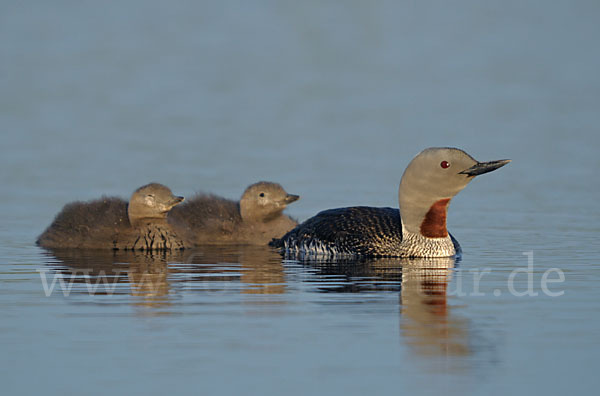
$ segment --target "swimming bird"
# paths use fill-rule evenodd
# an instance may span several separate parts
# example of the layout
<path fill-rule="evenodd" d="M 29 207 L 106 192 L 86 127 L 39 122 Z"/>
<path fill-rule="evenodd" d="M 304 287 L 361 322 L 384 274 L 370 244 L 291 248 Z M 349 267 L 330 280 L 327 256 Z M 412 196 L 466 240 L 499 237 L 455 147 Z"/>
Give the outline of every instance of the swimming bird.
<path fill-rule="evenodd" d="M 333 209 L 323 211 L 299 225 L 281 238 L 273 240 L 270 245 L 279 248 L 285 254 L 302 258 L 358 256 L 375 257 L 449 257 L 461 254 L 460 245 L 447 230 L 446 225 L 447 210 L 451 199 L 459 192 L 476 176 L 495 170 L 507 164 L 510 160 L 479 162 L 462 150 L 455 148 L 427 148 L 414 157 L 407 167 L 401 179 L 398 196 L 400 209 L 368 207 L 361 206 Z"/>
<path fill-rule="evenodd" d="M 78 248 L 140 250 L 163 250 L 184 248 L 184 243 L 167 222 L 167 215 L 172 208 L 182 202 L 185 198 L 178 196 L 174 196 L 169 188 L 156 182 L 139 187 L 132 195 L 128 203 L 121 198 L 113 197 L 104 197 L 100 199 L 86 202 L 79 201 L 67 204 L 50 225 L 37 239 L 37 244 L 43 247 L 52 248 Z"/>
<path fill-rule="evenodd" d="M 185 233 L 186 237 L 198 245 L 232 243 L 243 244 L 266 245 L 274 238 L 280 237 L 296 226 L 297 222 L 282 213 L 287 205 L 299 199 L 298 195 L 288 194 L 279 183 L 261 181 L 246 188 L 239 202 L 220 197 L 212 194 L 200 193 L 190 199 L 184 204 L 174 209 L 170 216 L 174 225 Z"/>

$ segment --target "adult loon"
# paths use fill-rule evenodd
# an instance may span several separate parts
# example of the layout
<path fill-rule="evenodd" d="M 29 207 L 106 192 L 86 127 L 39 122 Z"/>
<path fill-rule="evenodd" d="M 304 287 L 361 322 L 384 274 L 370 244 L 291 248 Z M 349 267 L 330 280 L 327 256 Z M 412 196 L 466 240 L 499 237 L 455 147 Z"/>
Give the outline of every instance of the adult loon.
<path fill-rule="evenodd" d="M 497 169 L 507 164 L 510 160 L 479 162 L 462 150 L 455 148 L 428 148 L 419 153 L 408 165 L 402 177 L 399 188 L 399 209 L 367 207 L 360 206 L 334 209 L 323 211 L 299 225 L 281 238 L 272 240 L 271 246 L 278 247 L 285 254 L 302 258 L 307 257 L 334 257 L 355 256 L 378 257 L 450 257 L 461 253 L 460 245 L 446 229 L 446 220 L 447 210 L 450 200 L 468 184 L 474 177 Z"/>
<path fill-rule="evenodd" d="M 170 215 L 173 225 L 196 245 L 211 244 L 226 244 L 230 243 L 260 245 L 266 245 L 274 238 L 279 238 L 299 223 L 282 213 L 287 205 L 299 199 L 298 195 L 288 194 L 280 184 L 262 181 L 251 185 L 245 190 L 239 202 L 227 199 L 211 194 L 198 194 L 190 199 L 184 204 L 174 209 Z"/>
<path fill-rule="evenodd" d="M 104 197 L 100 199 L 86 202 L 77 201 L 67 204 L 57 216 L 52 223 L 37 239 L 37 244 L 43 247 L 54 248 L 122 249 L 127 250 L 157 250 L 180 249 L 185 247 L 183 240 L 176 234 L 167 221 L 167 215 L 174 206 L 182 202 L 185 198 L 178 196 L 174 196 L 169 188 L 156 182 L 139 187 L 132 195 L 128 203 L 120 198 L 112 197 Z"/>

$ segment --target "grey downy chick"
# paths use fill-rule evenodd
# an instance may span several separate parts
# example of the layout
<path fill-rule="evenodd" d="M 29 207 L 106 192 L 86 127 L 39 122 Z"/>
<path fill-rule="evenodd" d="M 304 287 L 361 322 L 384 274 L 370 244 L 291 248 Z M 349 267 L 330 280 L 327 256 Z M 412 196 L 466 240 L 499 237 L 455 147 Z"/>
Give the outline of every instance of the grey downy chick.
<path fill-rule="evenodd" d="M 182 205 L 173 210 L 170 219 L 178 231 L 183 230 L 186 235 L 186 239 L 192 240 L 196 245 L 232 243 L 244 244 L 265 245 L 274 238 L 280 237 L 296 226 L 297 222 L 283 213 L 287 205 L 299 199 L 298 195 L 289 194 L 277 183 L 262 181 L 251 185 L 244 191 L 239 202 L 220 197 L 212 194 L 197 194 Z"/>
<path fill-rule="evenodd" d="M 172 208 L 183 201 L 184 197 L 174 196 L 169 188 L 157 183 L 151 183 L 137 189 L 132 195 L 128 203 L 120 198 L 114 197 L 104 197 L 100 199 L 86 202 L 79 201 L 67 204 L 55 218 L 51 225 L 37 238 L 37 244 L 43 247 L 52 248 L 122 249 L 127 250 L 155 250 L 180 249 L 185 247 L 183 240 L 177 236 L 167 221 L 167 215 Z"/>

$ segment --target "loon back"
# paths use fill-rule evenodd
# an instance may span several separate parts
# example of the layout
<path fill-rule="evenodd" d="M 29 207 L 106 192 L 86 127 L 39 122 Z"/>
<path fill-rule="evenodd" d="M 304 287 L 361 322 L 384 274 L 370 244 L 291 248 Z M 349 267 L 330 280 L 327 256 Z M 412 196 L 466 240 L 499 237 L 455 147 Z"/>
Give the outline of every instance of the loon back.
<path fill-rule="evenodd" d="M 289 254 L 324 256 L 355 256 L 378 257 L 405 257 L 409 255 L 401 245 L 403 237 L 400 214 L 398 209 L 386 207 L 382 208 L 359 206 L 326 210 L 309 219 L 289 232 L 280 239 L 276 239 L 271 242 L 271 246 L 277 247 Z M 452 238 L 456 251 L 459 251 L 458 243 Z"/>

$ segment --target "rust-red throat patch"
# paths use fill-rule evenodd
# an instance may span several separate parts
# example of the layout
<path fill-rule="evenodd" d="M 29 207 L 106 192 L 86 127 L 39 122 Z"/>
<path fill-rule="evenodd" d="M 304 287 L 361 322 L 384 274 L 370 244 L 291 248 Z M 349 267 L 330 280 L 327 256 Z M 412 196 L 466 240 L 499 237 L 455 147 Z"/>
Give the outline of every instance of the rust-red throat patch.
<path fill-rule="evenodd" d="M 451 198 L 447 198 L 436 201 L 430 208 L 421 224 L 420 231 L 423 236 L 433 238 L 440 238 L 448 236 L 446 225 L 447 208 Z"/>

